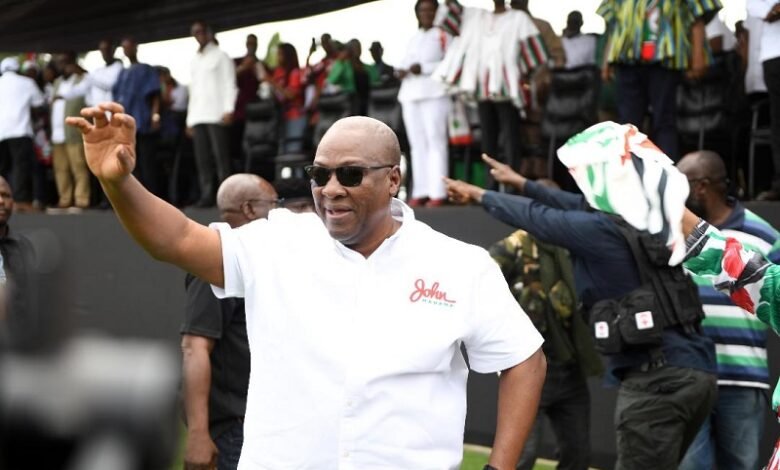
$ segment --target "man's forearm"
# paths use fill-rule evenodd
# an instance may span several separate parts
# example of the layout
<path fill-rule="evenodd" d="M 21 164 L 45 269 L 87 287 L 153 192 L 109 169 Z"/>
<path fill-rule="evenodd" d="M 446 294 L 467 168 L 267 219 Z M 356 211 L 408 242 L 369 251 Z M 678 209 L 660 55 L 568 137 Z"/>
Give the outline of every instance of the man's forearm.
<path fill-rule="evenodd" d="M 208 432 L 209 426 L 209 418 L 208 405 L 211 380 L 211 368 L 208 350 L 201 348 L 195 348 L 183 347 L 183 396 L 188 432 Z"/>
<path fill-rule="evenodd" d="M 499 470 L 510 470 L 514 469 L 527 438 L 534 424 L 546 373 L 546 360 L 541 348 L 525 361 L 510 369 L 503 371 L 499 380 L 498 401 L 498 417 L 494 443 L 489 462 L 491 466 Z"/>
<path fill-rule="evenodd" d="M 125 228 L 141 247 L 157 260 L 172 263 L 212 284 L 219 286 L 224 284 L 219 236 L 216 232 L 189 219 L 178 209 L 146 190 L 134 176 L 130 175 L 118 182 L 110 183 L 100 182 L 118 217 Z M 197 250 L 190 248 L 200 244 L 204 249 Z M 190 255 L 196 251 L 200 252 L 198 256 Z"/>

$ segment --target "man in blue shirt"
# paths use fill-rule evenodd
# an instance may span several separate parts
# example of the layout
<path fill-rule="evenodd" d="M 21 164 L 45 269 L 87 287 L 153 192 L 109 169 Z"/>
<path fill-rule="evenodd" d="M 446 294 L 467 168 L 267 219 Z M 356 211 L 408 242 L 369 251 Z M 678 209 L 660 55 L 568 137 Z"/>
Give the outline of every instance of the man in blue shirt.
<path fill-rule="evenodd" d="M 156 195 L 160 197 L 164 196 L 163 190 L 166 186 L 163 182 L 163 168 L 156 155 L 159 138 L 160 122 L 160 81 L 159 74 L 152 66 L 138 62 L 136 41 L 131 38 L 124 38 L 121 43 L 124 53 L 131 65 L 121 71 L 112 91 L 114 100 L 118 102 L 124 106 L 126 113 L 132 115 L 136 122 L 136 130 L 137 160 L 136 175 L 147 188 Z"/>
<path fill-rule="evenodd" d="M 698 327 L 687 333 L 680 325 L 664 328 L 661 349 L 663 361 L 652 361 L 648 350 L 624 352 L 607 356 L 609 378 L 620 383 L 614 419 L 617 437 L 617 470 L 644 468 L 675 469 L 713 406 L 716 395 L 716 367 L 713 343 Z M 492 167 L 491 173 L 498 182 L 514 186 L 523 196 L 509 195 L 483 189 L 460 181 L 446 180 L 450 199 L 459 202 L 478 202 L 493 216 L 508 224 L 525 230 L 541 241 L 569 249 L 573 264 L 577 293 L 586 312 L 599 300 L 620 298 L 641 286 L 640 274 L 629 244 L 614 220 L 604 213 L 590 210 L 583 196 L 542 186 L 513 171 L 509 166 L 485 157 L 485 161 Z"/>

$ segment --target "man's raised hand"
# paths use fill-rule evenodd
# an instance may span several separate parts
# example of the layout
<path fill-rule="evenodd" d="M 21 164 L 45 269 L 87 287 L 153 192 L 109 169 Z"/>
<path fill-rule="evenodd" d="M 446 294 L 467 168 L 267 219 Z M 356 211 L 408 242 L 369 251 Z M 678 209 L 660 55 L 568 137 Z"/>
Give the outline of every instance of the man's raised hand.
<path fill-rule="evenodd" d="M 135 141 L 136 127 L 133 117 L 124 113 L 124 109 L 120 104 L 107 102 L 94 107 L 82 108 L 81 113 L 82 117 L 70 117 L 66 118 L 66 124 L 79 128 L 82 133 L 87 164 L 92 173 L 103 183 L 117 183 L 130 175 L 135 165 L 136 158 L 135 149 Z M 106 117 L 107 112 L 111 114 L 110 120 Z"/>
<path fill-rule="evenodd" d="M 526 181 L 526 178 L 513 170 L 509 165 L 502 163 L 492 158 L 485 154 L 481 155 L 483 160 L 490 168 L 490 173 L 497 182 L 510 185 L 522 192 Z"/>

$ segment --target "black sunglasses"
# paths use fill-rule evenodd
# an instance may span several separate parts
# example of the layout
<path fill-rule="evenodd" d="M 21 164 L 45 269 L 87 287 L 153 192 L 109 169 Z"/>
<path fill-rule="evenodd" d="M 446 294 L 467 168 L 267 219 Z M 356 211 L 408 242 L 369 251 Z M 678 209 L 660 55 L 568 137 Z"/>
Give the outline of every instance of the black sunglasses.
<path fill-rule="evenodd" d="M 306 173 L 317 186 L 323 186 L 327 185 L 332 173 L 335 172 L 338 183 L 345 187 L 356 187 L 360 185 L 366 172 L 370 170 L 375 170 L 393 167 L 397 165 L 387 165 L 367 167 L 359 166 L 345 166 L 334 168 L 330 168 L 314 165 L 308 165 L 304 168 Z"/>

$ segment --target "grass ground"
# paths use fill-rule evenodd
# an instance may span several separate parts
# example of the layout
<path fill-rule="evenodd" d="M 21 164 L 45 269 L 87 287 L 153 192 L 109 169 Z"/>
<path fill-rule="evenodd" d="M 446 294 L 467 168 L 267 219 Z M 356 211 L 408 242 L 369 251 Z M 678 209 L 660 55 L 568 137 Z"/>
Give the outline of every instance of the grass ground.
<path fill-rule="evenodd" d="M 467 447 L 464 452 L 464 458 L 461 466 L 461 470 L 481 470 L 487 462 L 489 449 L 481 447 L 467 445 Z M 537 462 L 533 470 L 552 470 L 555 468 L 554 464 L 549 464 L 545 462 Z M 183 455 L 181 450 L 171 470 L 181 470 L 183 467 Z"/>

